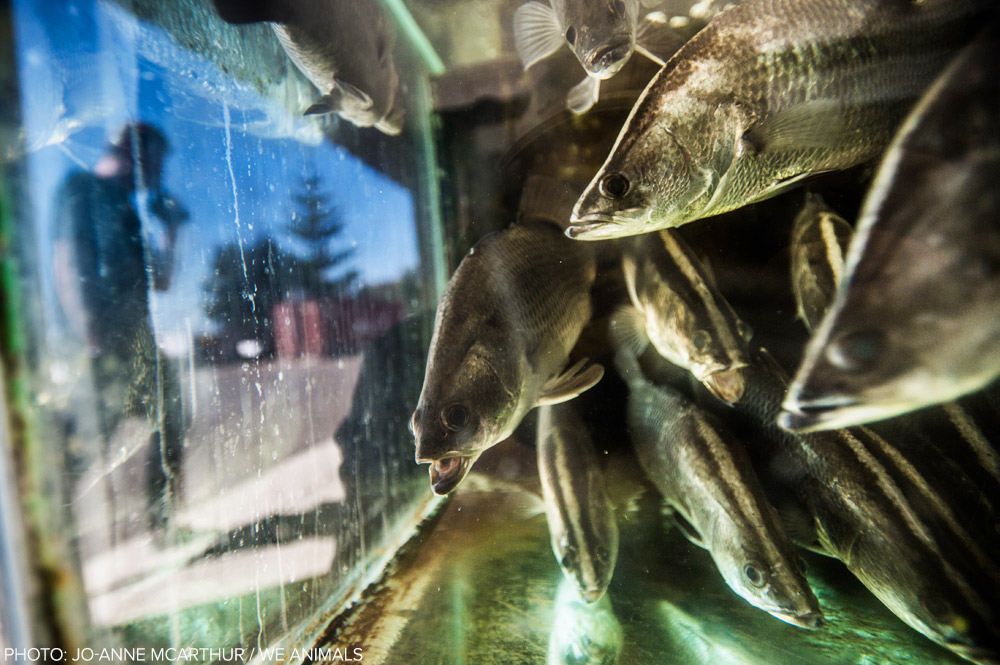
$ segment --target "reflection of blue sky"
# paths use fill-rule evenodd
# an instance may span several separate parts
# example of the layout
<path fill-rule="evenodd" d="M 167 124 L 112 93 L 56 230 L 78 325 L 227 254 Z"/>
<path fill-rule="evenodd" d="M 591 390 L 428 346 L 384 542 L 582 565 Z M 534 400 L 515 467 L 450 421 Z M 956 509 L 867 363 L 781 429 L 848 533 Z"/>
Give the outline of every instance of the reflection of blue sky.
<path fill-rule="evenodd" d="M 139 22 L 115 6 L 89 0 L 56 4 L 40 0 L 15 0 L 15 6 L 23 108 L 29 153 L 30 192 L 44 262 L 50 257 L 52 196 L 70 169 L 94 166 L 107 139 L 115 135 L 126 119 L 139 118 L 159 126 L 173 146 L 164 166 L 164 185 L 192 214 L 179 236 L 174 281 L 170 290 L 157 296 L 153 309 L 162 332 L 204 330 L 203 289 L 218 246 L 230 242 L 250 243 L 269 234 L 288 250 L 293 248 L 285 230 L 305 177 L 319 176 L 322 189 L 347 221 L 345 232 L 330 244 L 334 252 L 352 245 L 356 249 L 354 266 L 364 284 L 391 282 L 418 263 L 413 201 L 409 191 L 360 162 L 345 150 L 327 141 L 318 141 L 321 120 L 285 116 L 280 123 L 267 123 L 285 112 L 226 75 L 208 61 L 179 47 L 161 28 Z M 47 311 L 57 306 L 49 282 L 45 283 Z M 142 54 L 159 53 L 155 63 Z"/>

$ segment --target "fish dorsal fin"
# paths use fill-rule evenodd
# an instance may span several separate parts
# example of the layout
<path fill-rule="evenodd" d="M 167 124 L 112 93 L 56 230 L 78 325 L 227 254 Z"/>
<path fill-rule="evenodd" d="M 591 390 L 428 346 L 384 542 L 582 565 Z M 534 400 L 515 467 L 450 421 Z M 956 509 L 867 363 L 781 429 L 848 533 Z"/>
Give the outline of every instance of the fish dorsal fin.
<path fill-rule="evenodd" d="M 561 27 L 555 12 L 549 5 L 532 0 L 520 6 L 514 13 L 514 34 L 515 46 L 525 69 L 527 69 L 539 61 L 549 56 L 561 47 L 564 41 Z"/>
<path fill-rule="evenodd" d="M 695 545 L 703 549 L 707 549 L 706 545 L 701 537 L 691 524 L 675 510 L 670 516 L 672 522 L 685 538 Z"/>
<path fill-rule="evenodd" d="M 336 80 L 333 88 L 305 111 L 303 115 L 311 115 L 337 113 L 342 111 L 359 112 L 367 111 L 373 107 L 374 102 L 368 94 L 347 82 Z"/>
<path fill-rule="evenodd" d="M 578 115 L 586 112 L 596 103 L 599 97 L 600 79 L 588 75 L 585 79 L 571 89 L 568 94 L 566 104 L 567 108 L 573 113 Z"/>
<path fill-rule="evenodd" d="M 844 106 L 837 100 L 824 98 L 804 102 L 781 111 L 750 128 L 744 137 L 760 152 L 788 151 L 811 148 L 823 148 L 828 149 L 836 147 L 842 138 L 844 127 Z"/>
<path fill-rule="evenodd" d="M 636 31 L 636 51 L 648 58 L 660 66 L 664 65 L 667 59 L 678 50 L 682 43 L 669 26 L 669 20 L 665 13 L 661 11 L 651 12 L 641 19 Z"/>
<path fill-rule="evenodd" d="M 605 370 L 601 364 L 592 363 L 587 359 L 581 359 L 559 375 L 548 381 L 543 387 L 536 405 L 556 404 L 572 399 L 597 384 L 603 376 Z"/>

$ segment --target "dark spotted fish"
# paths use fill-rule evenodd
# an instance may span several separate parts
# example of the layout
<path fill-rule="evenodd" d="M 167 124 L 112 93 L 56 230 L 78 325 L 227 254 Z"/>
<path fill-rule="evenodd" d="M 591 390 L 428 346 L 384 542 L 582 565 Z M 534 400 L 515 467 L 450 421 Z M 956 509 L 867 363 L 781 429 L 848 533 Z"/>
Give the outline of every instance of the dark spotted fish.
<path fill-rule="evenodd" d="M 603 596 L 611 580 L 618 551 L 618 528 L 605 486 L 596 451 L 587 427 L 576 411 L 574 402 L 540 407 L 537 435 L 537 460 L 542 492 L 553 550 L 566 578 L 574 584 L 580 597 L 588 603 L 595 603 Z"/>
<path fill-rule="evenodd" d="M 411 420 L 418 463 L 430 463 L 431 484 L 436 494 L 446 494 L 456 488 L 481 453 L 510 435 L 533 407 L 568 400 L 596 384 L 604 374 L 601 366 L 582 360 L 567 367 L 569 354 L 591 314 L 590 289 L 596 275 L 592 252 L 566 239 L 557 226 L 543 222 L 517 224 L 481 240 L 462 261 L 452 277 L 439 304 L 420 398 Z"/>
<path fill-rule="evenodd" d="M 956 398 L 979 389 L 1000 376 L 1000 192 L 1000 82 L 1000 45 L 995 28 L 961 54 L 930 88 L 908 118 L 885 158 L 866 201 L 847 258 L 846 276 L 827 315 L 809 343 L 784 406 L 783 425 L 797 430 L 828 429 L 878 420 Z"/>
<path fill-rule="evenodd" d="M 959 48 L 968 42 L 980 16 L 993 6 L 989 0 L 748 0 L 718 15 L 670 58 L 640 97 L 609 156 L 576 205 L 568 232 L 571 237 L 588 240 L 632 235 L 684 224 L 769 198 L 818 173 L 851 167 L 880 156 L 910 106 Z"/>

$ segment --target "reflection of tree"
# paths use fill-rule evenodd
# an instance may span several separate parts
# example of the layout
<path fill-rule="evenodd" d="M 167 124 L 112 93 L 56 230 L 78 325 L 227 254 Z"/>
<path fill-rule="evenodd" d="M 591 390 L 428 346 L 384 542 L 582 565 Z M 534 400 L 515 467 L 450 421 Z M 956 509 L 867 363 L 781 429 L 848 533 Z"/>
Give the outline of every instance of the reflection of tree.
<path fill-rule="evenodd" d="M 337 208 L 330 203 L 327 195 L 319 191 L 320 180 L 316 175 L 306 179 L 303 191 L 294 196 L 298 209 L 293 212 L 289 231 L 306 250 L 297 260 L 300 293 L 306 298 L 342 294 L 350 288 L 358 277 L 355 270 L 335 270 L 355 254 L 353 248 L 335 252 L 331 249 L 331 241 L 343 232 L 345 225 Z"/>
<path fill-rule="evenodd" d="M 259 341 L 265 350 L 273 348 L 272 313 L 274 304 L 287 297 L 293 284 L 291 260 L 272 239 L 265 238 L 248 247 L 242 247 L 234 242 L 221 247 L 216 254 L 213 272 L 204 286 L 207 294 L 206 315 L 220 325 L 222 335 L 234 341 L 247 339 Z"/>

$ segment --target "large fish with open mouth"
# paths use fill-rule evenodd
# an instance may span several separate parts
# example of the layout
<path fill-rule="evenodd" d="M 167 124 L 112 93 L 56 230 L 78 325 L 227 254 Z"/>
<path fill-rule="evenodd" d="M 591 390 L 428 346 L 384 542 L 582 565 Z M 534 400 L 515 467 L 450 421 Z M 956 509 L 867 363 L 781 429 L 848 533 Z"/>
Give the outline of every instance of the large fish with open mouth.
<path fill-rule="evenodd" d="M 818 602 L 800 568 L 799 559 L 774 509 L 767 500 L 741 441 L 733 436 L 717 419 L 668 386 L 659 386 L 633 377 L 629 382 L 628 423 L 638 458 L 647 475 L 666 500 L 697 533 L 696 539 L 711 555 L 727 584 L 749 603 L 792 625 L 812 629 L 822 625 L 823 617 Z"/>
<path fill-rule="evenodd" d="M 672 57 L 648 85 L 629 116 L 609 156 L 578 201 L 567 233 L 573 238 L 592 240 L 638 234 L 661 228 L 674 227 L 772 197 L 814 175 L 863 163 L 881 154 L 910 106 L 959 48 L 967 43 L 979 17 L 993 6 L 988 0 L 748 0 L 719 14 Z"/>
<path fill-rule="evenodd" d="M 220 16 L 230 23 L 268 22 L 291 61 L 319 90 L 322 96 L 303 112 L 307 115 L 336 114 L 358 127 L 374 127 L 387 135 L 397 135 L 402 131 L 404 114 L 398 73 L 394 59 L 395 32 L 394 23 L 385 16 L 377 0 L 214 0 Z"/>
<path fill-rule="evenodd" d="M 993 29 L 959 56 L 928 91 L 908 119 L 885 157 L 865 203 L 847 257 L 846 275 L 827 314 L 809 344 L 785 402 L 782 425 L 795 430 L 830 429 L 882 419 L 952 399 L 984 387 L 1000 376 L 1000 143 L 1000 31 Z"/>
<path fill-rule="evenodd" d="M 735 403 L 743 393 L 743 381 L 739 370 L 747 364 L 746 354 L 752 330 L 734 312 L 726 299 L 715 287 L 711 275 L 691 248 L 675 230 L 668 230 L 625 239 L 620 244 L 625 281 L 634 310 L 620 310 L 620 315 L 627 317 L 629 311 L 635 312 L 634 325 L 664 358 L 688 370 L 718 397 L 728 403 Z"/>
<path fill-rule="evenodd" d="M 433 492 L 444 495 L 456 488 L 482 453 L 509 436 L 533 407 L 568 400 L 596 384 L 603 375 L 603 367 L 584 360 L 568 365 L 569 355 L 591 314 L 590 291 L 596 272 L 593 253 L 566 239 L 558 226 L 545 222 L 525 222 L 487 236 L 470 250 L 452 277 L 438 306 L 421 395 L 411 420 L 417 463 L 429 463 Z"/>
<path fill-rule="evenodd" d="M 555 52 L 564 44 L 568 45 L 586 72 L 586 78 L 571 90 L 567 99 L 567 107 L 576 114 L 587 112 L 599 98 L 600 81 L 610 79 L 623 68 L 636 49 L 662 66 L 664 61 L 644 44 L 643 35 L 650 36 L 657 30 L 658 18 L 647 18 L 640 22 L 640 0 L 549 0 L 548 4 L 532 0 L 516 9 L 514 20 L 515 45 L 526 69 Z"/>
<path fill-rule="evenodd" d="M 540 407 L 538 414 L 537 449 L 538 470 L 553 550 L 567 580 L 574 584 L 580 597 L 588 603 L 595 603 L 603 596 L 612 578 L 618 551 L 618 528 L 604 482 L 597 454 L 587 427 L 572 403 Z"/>

